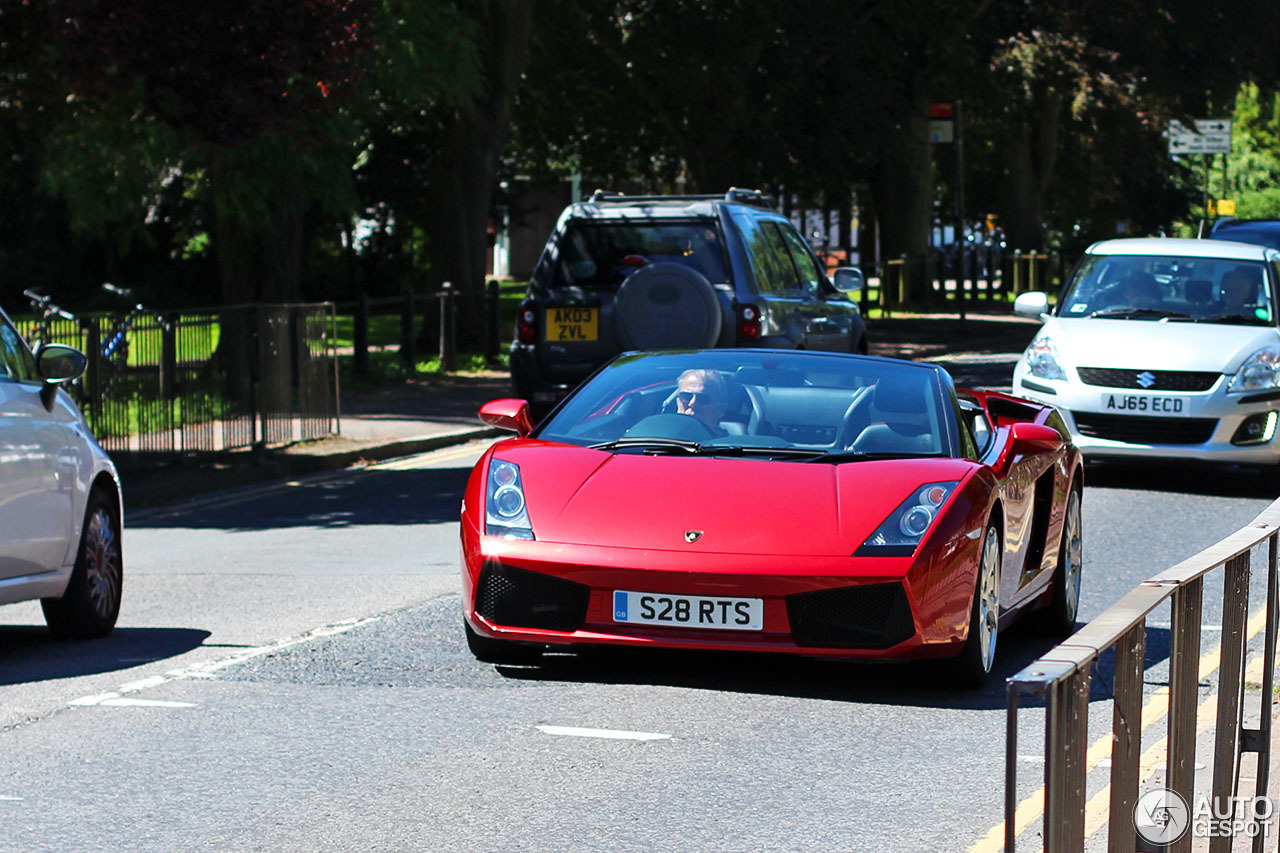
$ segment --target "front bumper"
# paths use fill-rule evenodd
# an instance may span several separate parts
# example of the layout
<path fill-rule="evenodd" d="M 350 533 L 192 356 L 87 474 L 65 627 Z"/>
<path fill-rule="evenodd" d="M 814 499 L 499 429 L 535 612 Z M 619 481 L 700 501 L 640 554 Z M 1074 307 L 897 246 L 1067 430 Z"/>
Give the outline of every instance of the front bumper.
<path fill-rule="evenodd" d="M 963 616 L 947 618 L 941 599 L 928 593 L 932 584 L 944 590 L 965 586 L 963 577 L 942 583 L 926 557 L 877 558 L 761 557 L 703 554 L 692 564 L 687 556 L 602 547 L 560 546 L 550 543 L 520 543 L 479 535 L 469 549 L 464 542 L 464 617 L 477 633 L 492 638 L 555 645 L 589 644 L 798 654 L 817 657 L 902 658 L 955 655 L 963 642 L 966 623 Z M 638 624 L 613 620 L 613 591 L 626 590 L 672 595 L 763 599 L 763 625 L 759 631 Z"/>
<path fill-rule="evenodd" d="M 1087 458 L 1176 458 L 1228 464 L 1273 465 L 1280 461 L 1280 447 L 1275 426 L 1280 419 L 1280 392 L 1229 394 L 1225 390 L 1231 377 L 1223 375 L 1206 391 L 1148 390 L 1085 384 L 1073 372 L 1065 381 L 1029 376 L 1023 361 L 1015 369 L 1012 393 L 1057 407 L 1071 431 L 1074 442 Z M 1134 406 L 1150 405 L 1149 411 L 1134 410 Z M 1256 425 L 1256 434 L 1248 433 Z"/>

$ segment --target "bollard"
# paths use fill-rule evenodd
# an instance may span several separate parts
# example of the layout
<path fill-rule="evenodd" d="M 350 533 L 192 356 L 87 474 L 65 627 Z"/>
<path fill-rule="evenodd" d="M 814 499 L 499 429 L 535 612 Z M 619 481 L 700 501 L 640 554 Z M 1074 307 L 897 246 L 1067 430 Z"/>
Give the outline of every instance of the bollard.
<path fill-rule="evenodd" d="M 491 364 L 497 361 L 499 350 L 500 307 L 500 295 L 498 281 L 492 279 L 487 282 L 486 288 L 487 294 L 487 319 L 485 341 L 485 354 L 486 362 Z"/>
<path fill-rule="evenodd" d="M 353 326 L 353 369 L 355 374 L 359 376 L 367 376 L 369 372 L 368 337 L 369 313 L 369 301 L 367 293 L 361 291 Z"/>
<path fill-rule="evenodd" d="M 416 363 L 414 324 L 415 316 L 414 294 L 411 288 L 407 287 L 401 292 L 404 300 L 402 308 L 401 323 L 400 355 L 408 371 L 412 373 L 415 369 Z"/>
<path fill-rule="evenodd" d="M 455 304 L 456 295 L 450 282 L 444 282 L 439 296 L 441 305 L 441 318 L 440 359 L 442 372 L 449 373 L 456 371 Z"/>

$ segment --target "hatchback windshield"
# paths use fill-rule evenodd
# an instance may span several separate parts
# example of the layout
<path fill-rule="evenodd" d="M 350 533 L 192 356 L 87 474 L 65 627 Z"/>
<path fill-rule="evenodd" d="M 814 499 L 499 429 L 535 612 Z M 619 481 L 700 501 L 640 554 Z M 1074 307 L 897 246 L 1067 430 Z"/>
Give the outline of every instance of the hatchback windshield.
<path fill-rule="evenodd" d="M 1101 317 L 1123 319 L 1226 323 L 1250 325 L 1274 325 L 1276 318 L 1266 265 L 1262 263 L 1210 258 L 1115 255 L 1090 255 L 1083 260 L 1061 305 L 1059 315 L 1065 317 Z"/>
<path fill-rule="evenodd" d="M 554 269 L 552 287 L 573 286 L 591 288 L 616 289 L 630 272 L 647 264 L 659 262 L 675 262 L 699 272 L 713 284 L 728 282 L 722 246 L 714 220 L 684 221 L 616 219 L 605 223 L 574 223 L 566 229 L 559 247 L 559 260 Z"/>
<path fill-rule="evenodd" d="M 954 410 L 936 368 L 865 357 L 734 350 L 730 351 L 683 351 L 623 355 L 595 375 L 535 432 L 534 437 L 631 453 L 734 455 L 808 460 L 955 455 L 956 433 Z"/>

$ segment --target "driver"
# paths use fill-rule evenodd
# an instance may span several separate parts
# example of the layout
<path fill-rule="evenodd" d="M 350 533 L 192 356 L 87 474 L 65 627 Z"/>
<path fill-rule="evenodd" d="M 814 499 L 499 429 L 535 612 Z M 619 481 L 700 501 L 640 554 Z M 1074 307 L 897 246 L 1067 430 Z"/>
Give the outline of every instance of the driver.
<path fill-rule="evenodd" d="M 725 381 L 718 371 L 707 369 L 690 369 L 683 372 L 678 379 L 676 399 L 677 413 L 697 417 L 716 434 L 722 433 L 719 422 L 726 409 L 727 386 Z"/>

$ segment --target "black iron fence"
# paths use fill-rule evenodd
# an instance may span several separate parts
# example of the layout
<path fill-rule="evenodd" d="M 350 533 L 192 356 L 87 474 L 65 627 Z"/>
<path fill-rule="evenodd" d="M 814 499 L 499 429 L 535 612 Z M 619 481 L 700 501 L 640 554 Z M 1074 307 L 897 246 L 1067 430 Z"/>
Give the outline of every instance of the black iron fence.
<path fill-rule="evenodd" d="M 1062 274 L 1060 259 L 1043 252 L 1024 252 L 983 246 L 956 254 L 938 252 L 925 256 L 906 256 L 882 261 L 875 272 L 877 280 L 862 293 L 862 308 L 878 307 L 887 312 L 895 310 L 935 310 L 958 313 L 963 317 L 966 311 L 999 301 L 1007 302 L 1012 295 L 1032 290 L 1048 291 L 1057 286 Z"/>
<path fill-rule="evenodd" d="M 339 432 L 334 306 L 330 303 L 273 305 L 255 304 L 173 312 L 135 312 L 19 322 L 19 329 L 34 346 L 44 341 L 71 344 L 89 356 L 85 375 L 69 387 L 103 447 L 124 462 L 256 447 L 319 438 Z"/>

